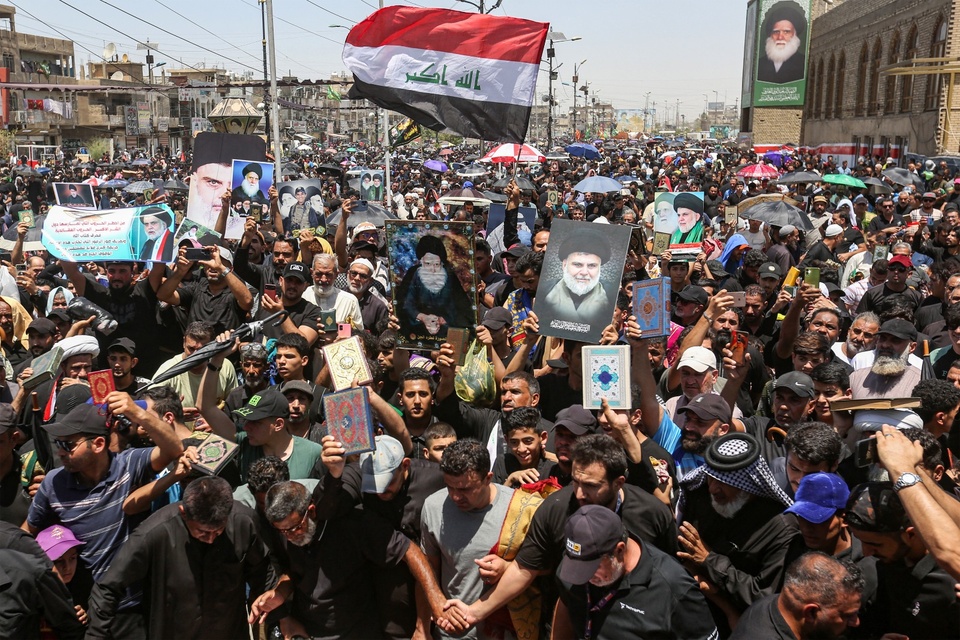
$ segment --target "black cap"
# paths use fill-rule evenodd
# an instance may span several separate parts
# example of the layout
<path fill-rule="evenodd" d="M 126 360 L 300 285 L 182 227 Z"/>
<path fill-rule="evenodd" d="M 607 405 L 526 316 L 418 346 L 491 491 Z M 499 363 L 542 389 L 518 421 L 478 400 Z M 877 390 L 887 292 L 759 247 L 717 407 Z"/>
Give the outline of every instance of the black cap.
<path fill-rule="evenodd" d="M 553 428 L 555 429 L 560 426 L 565 428 L 575 435 L 580 436 L 587 434 L 593 434 L 597 432 L 598 423 L 593 414 L 589 410 L 584 409 L 582 405 L 576 404 L 560 411 L 556 415 L 556 419 Z"/>
<path fill-rule="evenodd" d="M 781 389 L 788 389 L 794 392 L 798 396 L 810 398 L 816 398 L 816 393 L 812 379 L 808 375 L 801 372 L 792 371 L 784 374 L 775 380 L 774 386 L 774 390 Z"/>
<path fill-rule="evenodd" d="M 54 322 L 46 318 L 39 318 L 32 321 L 29 325 L 26 330 L 27 333 L 33 331 L 41 335 L 52 335 L 56 334 L 58 330 Z"/>
<path fill-rule="evenodd" d="M 759 278 L 775 278 L 779 280 L 783 276 L 780 266 L 774 262 L 766 262 L 761 265 L 759 269 Z"/>
<path fill-rule="evenodd" d="M 695 413 L 700 418 L 706 420 L 719 420 L 724 423 L 729 423 L 731 418 L 731 410 L 729 404 L 718 394 L 710 392 L 701 394 L 695 397 L 687 404 L 677 410 L 678 413 L 691 412 Z"/>
<path fill-rule="evenodd" d="M 293 277 L 294 278 L 299 278 L 302 282 L 307 283 L 311 282 L 308 273 L 309 273 L 307 268 L 303 263 L 293 262 L 285 266 L 282 276 L 285 279 Z"/>
<path fill-rule="evenodd" d="M 78 434 L 101 435 L 109 435 L 109 430 L 106 424 L 106 417 L 100 411 L 100 407 L 91 404 L 81 403 L 74 407 L 62 418 L 57 421 L 42 426 L 53 437 L 60 437 Z"/>
<path fill-rule="evenodd" d="M 312 399 L 315 395 L 314 387 L 308 382 L 304 380 L 290 380 L 281 384 L 279 387 L 280 392 L 284 394 L 290 391 L 298 391 L 307 395 Z"/>
<path fill-rule="evenodd" d="M 56 398 L 55 411 L 53 420 L 56 422 L 61 420 L 72 411 L 75 407 L 88 401 L 92 396 L 90 388 L 82 384 L 75 384 L 64 388 L 57 394 Z"/>
<path fill-rule="evenodd" d="M 0 435 L 1 435 L 14 428 L 16 428 L 17 422 L 17 415 L 10 404 L 6 403 L 0 403 Z"/>
<path fill-rule="evenodd" d="M 530 248 L 521 244 L 517 244 L 505 251 L 502 255 L 516 258 L 520 258 L 531 250 Z"/>
<path fill-rule="evenodd" d="M 484 315 L 481 324 L 489 329 L 494 331 L 499 330 L 512 323 L 512 317 L 510 312 L 504 308 L 495 306 L 487 311 Z"/>
<path fill-rule="evenodd" d="M 65 308 L 57 308 L 52 310 L 47 314 L 47 318 L 55 318 L 59 319 L 64 322 L 72 322 L 72 319 L 68 313 Z"/>
<path fill-rule="evenodd" d="M 588 583 L 595 574 L 603 557 L 613 552 L 619 543 L 624 540 L 624 526 L 622 520 L 613 510 L 601 505 L 585 505 L 569 517 L 565 526 L 565 549 L 557 574 L 559 579 L 569 584 L 580 585 Z"/>
<path fill-rule="evenodd" d="M 851 492 L 846 504 L 844 517 L 848 526 L 869 532 L 884 533 L 891 533 L 898 532 L 909 522 L 903 506 L 891 483 L 887 482 L 867 482 L 856 486 Z"/>
<path fill-rule="evenodd" d="M 678 295 L 680 299 L 693 302 L 706 306 L 708 302 L 709 297 L 705 289 L 696 285 L 687 285 Z"/>
<path fill-rule="evenodd" d="M 376 252 L 378 248 L 376 244 L 363 240 L 359 240 L 351 243 L 350 250 L 353 252 L 358 252 L 362 250 L 368 250 Z"/>
<path fill-rule="evenodd" d="M 126 351 L 130 356 L 135 356 L 136 348 L 134 341 L 126 337 L 115 340 L 108 346 L 108 352 L 119 350 Z"/>
<path fill-rule="evenodd" d="M 249 421 L 254 421 L 266 418 L 287 418 L 289 414 L 288 400 L 279 390 L 273 387 L 269 387 L 250 397 L 245 406 L 231 412 Z"/>
<path fill-rule="evenodd" d="M 894 318 L 883 323 L 879 329 L 878 334 L 886 334 L 901 339 L 916 341 L 918 334 L 916 327 L 912 323 L 900 318 Z"/>

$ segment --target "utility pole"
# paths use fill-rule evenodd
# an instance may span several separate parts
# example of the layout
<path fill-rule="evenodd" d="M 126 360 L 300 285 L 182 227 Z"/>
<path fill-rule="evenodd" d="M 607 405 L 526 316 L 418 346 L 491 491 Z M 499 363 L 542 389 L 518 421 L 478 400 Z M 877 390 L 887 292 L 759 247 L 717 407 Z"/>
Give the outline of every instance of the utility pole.
<path fill-rule="evenodd" d="M 572 78 L 574 88 L 573 97 L 573 135 L 574 141 L 576 141 L 577 127 L 576 125 L 577 121 L 577 100 L 579 76 L 578 74 L 579 70 L 587 60 L 585 59 L 579 63 L 574 65 L 574 72 Z"/>
<path fill-rule="evenodd" d="M 718 91 L 714 90 L 713 92 L 715 97 L 715 101 L 714 105 L 715 109 L 714 108 L 715 114 L 718 107 L 719 102 L 718 101 Z M 716 119 L 716 114 L 713 118 Z"/>
<path fill-rule="evenodd" d="M 270 106 L 273 136 L 273 151 L 275 162 L 275 176 L 281 176 L 281 162 L 282 156 L 280 138 L 277 95 L 276 62 L 276 52 L 273 11 L 273 0 L 264 0 L 266 10 L 267 32 L 269 42 L 270 64 L 270 89 L 271 97 Z"/>
<path fill-rule="evenodd" d="M 553 147 L 553 105 L 554 101 L 553 84 L 556 74 L 554 70 L 553 63 L 555 54 L 554 43 L 552 37 L 547 51 L 549 75 L 548 84 L 548 111 L 547 134 L 547 152 Z"/>
<path fill-rule="evenodd" d="M 267 137 L 267 143 L 268 149 L 270 144 L 272 135 L 271 122 L 271 115 L 269 106 L 270 102 L 270 97 L 267 88 L 267 84 L 269 76 L 268 71 L 267 36 L 265 0 L 259 0 L 261 7 L 262 31 L 262 53 L 264 78 L 263 93 L 264 91 L 263 101 L 266 106 L 264 109 L 265 119 L 265 130 Z"/>
<path fill-rule="evenodd" d="M 649 109 L 648 111 L 649 103 L 649 99 L 652 92 L 646 92 L 645 97 L 645 102 L 643 118 L 643 132 L 646 133 L 648 128 L 648 123 Z"/>
<path fill-rule="evenodd" d="M 679 131 L 680 120 L 679 117 L 679 111 L 680 101 L 678 98 L 676 101 L 675 124 L 675 131 Z"/>

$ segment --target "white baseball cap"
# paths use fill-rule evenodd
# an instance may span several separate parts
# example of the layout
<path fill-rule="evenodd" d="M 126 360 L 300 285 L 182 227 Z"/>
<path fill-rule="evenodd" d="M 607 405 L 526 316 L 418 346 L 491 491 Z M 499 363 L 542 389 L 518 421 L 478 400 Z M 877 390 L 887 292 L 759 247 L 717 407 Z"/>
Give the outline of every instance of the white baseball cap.
<path fill-rule="evenodd" d="M 376 437 L 376 451 L 362 454 L 360 460 L 360 467 L 362 475 L 362 484 L 361 489 L 363 493 L 383 493 L 387 488 L 393 479 L 396 471 L 400 466 L 405 456 L 401 443 L 396 439 L 390 436 L 383 435 Z"/>
<path fill-rule="evenodd" d="M 824 237 L 832 237 L 843 234 L 843 229 L 840 225 L 834 224 L 829 224 L 824 233 Z"/>
<path fill-rule="evenodd" d="M 699 373 L 703 373 L 709 369 L 717 370 L 717 362 L 716 355 L 710 350 L 701 346 L 695 346 L 686 349 L 677 364 L 678 370 L 684 367 L 688 367 Z"/>

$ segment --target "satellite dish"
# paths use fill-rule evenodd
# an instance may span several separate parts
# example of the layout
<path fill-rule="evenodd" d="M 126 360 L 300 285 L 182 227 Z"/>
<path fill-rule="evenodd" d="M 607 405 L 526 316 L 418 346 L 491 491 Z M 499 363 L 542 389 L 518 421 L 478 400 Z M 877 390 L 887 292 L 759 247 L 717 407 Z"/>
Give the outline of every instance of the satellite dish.
<path fill-rule="evenodd" d="M 121 58 L 121 60 L 123 63 L 127 63 L 129 62 L 129 58 L 127 54 L 123 54 Z"/>
<path fill-rule="evenodd" d="M 549 102 L 550 100 L 550 95 L 548 94 L 543 94 L 541 98 L 543 102 Z"/>
<path fill-rule="evenodd" d="M 122 81 L 124 78 L 124 74 L 120 71 L 118 71 L 113 73 L 110 77 L 111 80 L 118 81 Z"/>
<path fill-rule="evenodd" d="M 109 60 L 113 58 L 116 54 L 116 45 L 113 43 L 108 43 L 103 50 L 103 57 L 105 60 Z"/>

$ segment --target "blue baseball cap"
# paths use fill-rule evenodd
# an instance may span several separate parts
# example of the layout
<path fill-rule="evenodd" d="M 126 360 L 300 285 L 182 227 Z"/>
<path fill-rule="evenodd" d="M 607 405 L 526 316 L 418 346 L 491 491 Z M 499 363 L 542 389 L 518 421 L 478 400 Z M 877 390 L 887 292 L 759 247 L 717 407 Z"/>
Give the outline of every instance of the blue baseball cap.
<path fill-rule="evenodd" d="M 847 484 L 839 475 L 832 473 L 819 472 L 804 477 L 800 483 L 795 498 L 794 504 L 786 509 L 786 513 L 792 513 L 812 523 L 819 524 L 825 522 L 840 510 L 844 509 L 850 494 Z"/>

